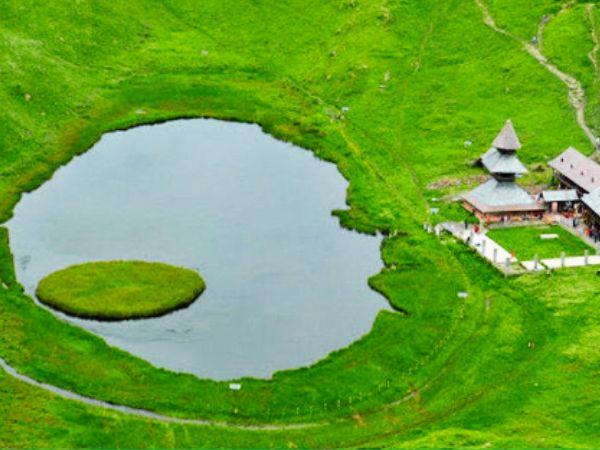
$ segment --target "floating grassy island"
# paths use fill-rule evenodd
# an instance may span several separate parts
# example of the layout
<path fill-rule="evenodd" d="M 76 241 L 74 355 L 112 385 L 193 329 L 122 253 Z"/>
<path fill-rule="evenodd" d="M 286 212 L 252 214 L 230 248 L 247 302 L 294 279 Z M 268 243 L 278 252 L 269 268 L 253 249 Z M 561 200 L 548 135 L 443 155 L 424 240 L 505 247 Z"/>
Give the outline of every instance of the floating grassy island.
<path fill-rule="evenodd" d="M 195 301 L 205 288 L 204 280 L 194 271 L 165 264 L 137 261 L 111 261 L 87 263 L 71 266 L 53 273 L 41 280 L 35 293 L 41 302 L 66 314 L 83 318 L 110 321 L 155 317 L 186 307 Z"/>

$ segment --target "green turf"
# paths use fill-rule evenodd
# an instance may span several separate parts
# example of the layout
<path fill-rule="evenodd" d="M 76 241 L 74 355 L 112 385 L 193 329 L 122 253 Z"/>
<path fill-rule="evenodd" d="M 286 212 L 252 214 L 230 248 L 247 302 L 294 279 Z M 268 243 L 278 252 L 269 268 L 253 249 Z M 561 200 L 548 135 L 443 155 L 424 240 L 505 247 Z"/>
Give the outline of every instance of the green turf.
<path fill-rule="evenodd" d="M 473 224 L 478 224 L 479 220 L 472 214 L 466 210 L 461 202 L 442 202 L 438 200 L 434 201 L 432 199 L 431 203 L 432 211 L 430 221 L 433 225 L 440 223 L 449 221 L 458 222 L 465 222 Z"/>
<path fill-rule="evenodd" d="M 537 254 L 539 259 L 560 258 L 562 251 L 567 256 L 583 256 L 587 249 L 590 254 L 594 254 L 595 250 L 581 239 L 575 236 L 558 225 L 549 225 L 547 226 L 532 226 L 522 227 L 493 229 L 489 231 L 487 235 L 501 246 L 511 253 L 514 253 L 517 258 L 522 261 L 533 260 Z M 541 234 L 554 234 L 558 235 L 558 239 L 549 239 L 545 240 L 541 238 Z"/>
<path fill-rule="evenodd" d="M 202 278 L 194 271 L 164 264 L 139 261 L 110 261 L 89 263 L 72 266 L 50 274 L 41 280 L 36 290 L 36 295 L 42 303 L 73 316 L 99 320 L 120 320 L 150 317 L 156 317 L 187 306 L 196 300 L 206 287 Z"/>
<path fill-rule="evenodd" d="M 368 281 L 403 313 L 381 312 L 369 334 L 309 368 L 276 373 L 272 380 L 242 379 L 243 389 L 233 394 L 226 384 L 161 370 L 109 346 L 94 335 L 64 323 L 36 306 L 16 283 L 5 232 L 0 242 L 0 355 L 19 370 L 39 380 L 102 399 L 174 415 L 249 424 L 316 423 L 313 428 L 260 430 L 187 426 L 155 422 L 91 408 L 44 393 L 0 373 L 0 446 L 9 447 L 483 447 L 597 447 L 600 435 L 597 335 L 599 281 L 590 268 L 506 279 L 464 247 L 426 234 L 421 227 L 434 205 L 427 187 L 443 178 L 467 185 L 470 176 L 483 174 L 470 163 L 486 150 L 507 118 L 511 118 L 524 145 L 519 157 L 528 164 L 542 164 L 571 144 L 588 154 L 592 148 L 577 124 L 562 83 L 524 52 L 520 43 L 485 26 L 480 8 L 472 0 L 420 0 L 260 1 L 243 4 L 232 0 L 93 2 L 7 0 L 0 6 L 0 102 L 0 218 L 9 219 L 19 196 L 45 182 L 60 165 L 90 148 L 105 131 L 182 117 L 209 117 L 259 123 L 267 133 L 312 150 L 316 156 L 334 162 L 349 182 L 347 209 L 334 212 L 344 226 L 369 233 L 383 232 L 382 270 Z M 535 32 L 542 14 L 557 12 L 559 1 L 489 0 L 487 5 L 499 24 L 527 39 Z M 574 74 L 590 70 L 579 46 L 586 34 L 573 28 L 573 43 L 560 30 L 564 21 L 548 27 L 547 48 Z M 470 293 L 466 300 L 456 297 L 462 289 Z M 342 119 L 338 114 L 345 105 L 350 108 Z"/>

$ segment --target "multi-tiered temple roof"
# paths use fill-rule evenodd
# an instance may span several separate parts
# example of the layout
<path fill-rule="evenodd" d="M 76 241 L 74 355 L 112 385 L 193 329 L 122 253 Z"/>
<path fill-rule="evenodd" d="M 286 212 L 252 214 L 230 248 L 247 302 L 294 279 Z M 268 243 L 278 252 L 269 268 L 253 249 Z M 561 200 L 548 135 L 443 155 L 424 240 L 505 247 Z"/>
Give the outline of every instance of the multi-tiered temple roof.
<path fill-rule="evenodd" d="M 526 173 L 527 169 L 520 161 L 516 155 L 516 151 L 522 147 L 513 126 L 509 119 L 494 141 L 491 148 L 481 157 L 481 161 L 484 167 L 492 174 L 519 176 Z"/>
<path fill-rule="evenodd" d="M 544 210 L 543 206 L 539 205 L 527 192 L 516 184 L 515 179 L 528 171 L 525 166 L 521 163 L 516 154 L 521 145 L 513 126 L 509 119 L 499 134 L 493 142 L 492 147 L 482 156 L 481 161 L 484 167 L 490 172 L 493 177 L 464 196 L 464 200 L 474 209 L 484 214 L 497 214 L 521 212 L 536 212 Z"/>

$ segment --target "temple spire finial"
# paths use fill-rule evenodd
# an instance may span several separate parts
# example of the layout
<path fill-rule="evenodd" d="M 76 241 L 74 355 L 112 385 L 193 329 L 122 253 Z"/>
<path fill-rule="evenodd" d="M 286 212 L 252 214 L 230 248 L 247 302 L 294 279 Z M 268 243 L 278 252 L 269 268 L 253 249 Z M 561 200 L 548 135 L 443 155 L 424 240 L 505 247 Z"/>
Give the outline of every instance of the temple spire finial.
<path fill-rule="evenodd" d="M 493 140 L 492 146 L 500 150 L 515 151 L 521 148 L 521 144 L 518 138 L 514 128 L 510 119 L 508 119 L 500 132 L 494 141 Z"/>

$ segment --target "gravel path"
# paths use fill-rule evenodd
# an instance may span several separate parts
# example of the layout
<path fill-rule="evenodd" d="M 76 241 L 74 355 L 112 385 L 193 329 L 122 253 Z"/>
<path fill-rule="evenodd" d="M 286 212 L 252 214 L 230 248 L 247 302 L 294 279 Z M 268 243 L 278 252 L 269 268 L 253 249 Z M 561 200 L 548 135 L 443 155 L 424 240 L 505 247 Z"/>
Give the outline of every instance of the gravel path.
<path fill-rule="evenodd" d="M 520 43 L 524 49 L 550 72 L 565 84 L 567 88 L 569 101 L 576 113 L 577 123 L 588 138 L 593 147 L 596 148 L 596 137 L 587 124 L 585 118 L 586 96 L 582 83 L 572 76 L 562 71 L 553 64 L 546 58 L 538 47 L 498 26 L 483 0 L 475 0 L 475 2 L 483 14 L 483 19 L 485 24 L 492 29 L 497 32 L 513 39 Z M 575 2 L 570 1 L 565 3 L 558 14 L 562 13 L 569 9 Z M 548 16 L 549 21 L 553 16 Z M 540 29 L 543 30 L 543 25 Z"/>
<path fill-rule="evenodd" d="M 269 424 L 261 425 L 243 425 L 221 421 L 217 421 L 194 419 L 186 419 L 163 415 L 148 410 L 133 408 L 121 405 L 114 404 L 88 397 L 48 384 L 40 382 L 20 373 L 8 364 L 4 359 L 0 358 L 0 367 L 9 375 L 18 380 L 52 393 L 64 398 L 80 402 L 94 407 L 98 407 L 103 409 L 163 422 L 185 425 L 218 427 L 262 431 L 273 431 L 298 429 L 314 427 L 327 424 L 326 422 L 320 424 L 314 423 L 308 423 L 284 425 Z"/>
<path fill-rule="evenodd" d="M 585 10 L 592 29 L 591 34 L 594 45 L 593 49 L 588 53 L 588 57 L 592 63 L 594 67 L 595 73 L 595 80 L 597 81 L 600 70 L 598 59 L 598 52 L 600 49 L 600 40 L 598 34 L 597 26 L 594 14 L 594 4 L 587 4 Z"/>
<path fill-rule="evenodd" d="M 157 421 L 183 425 L 229 428 L 252 431 L 279 431 L 305 429 L 331 425 L 334 421 L 328 421 L 282 425 L 278 424 L 246 425 L 222 421 L 180 418 L 156 413 L 151 411 L 106 402 L 72 392 L 53 385 L 41 382 L 20 373 L 0 357 L 0 367 L 10 376 L 18 380 L 64 398 L 107 410 Z M 399 405 L 419 397 L 420 393 L 429 388 L 429 382 L 422 387 L 413 389 L 406 395 L 388 404 L 382 405 L 382 409 Z M 336 419 L 340 421 L 345 419 Z"/>

